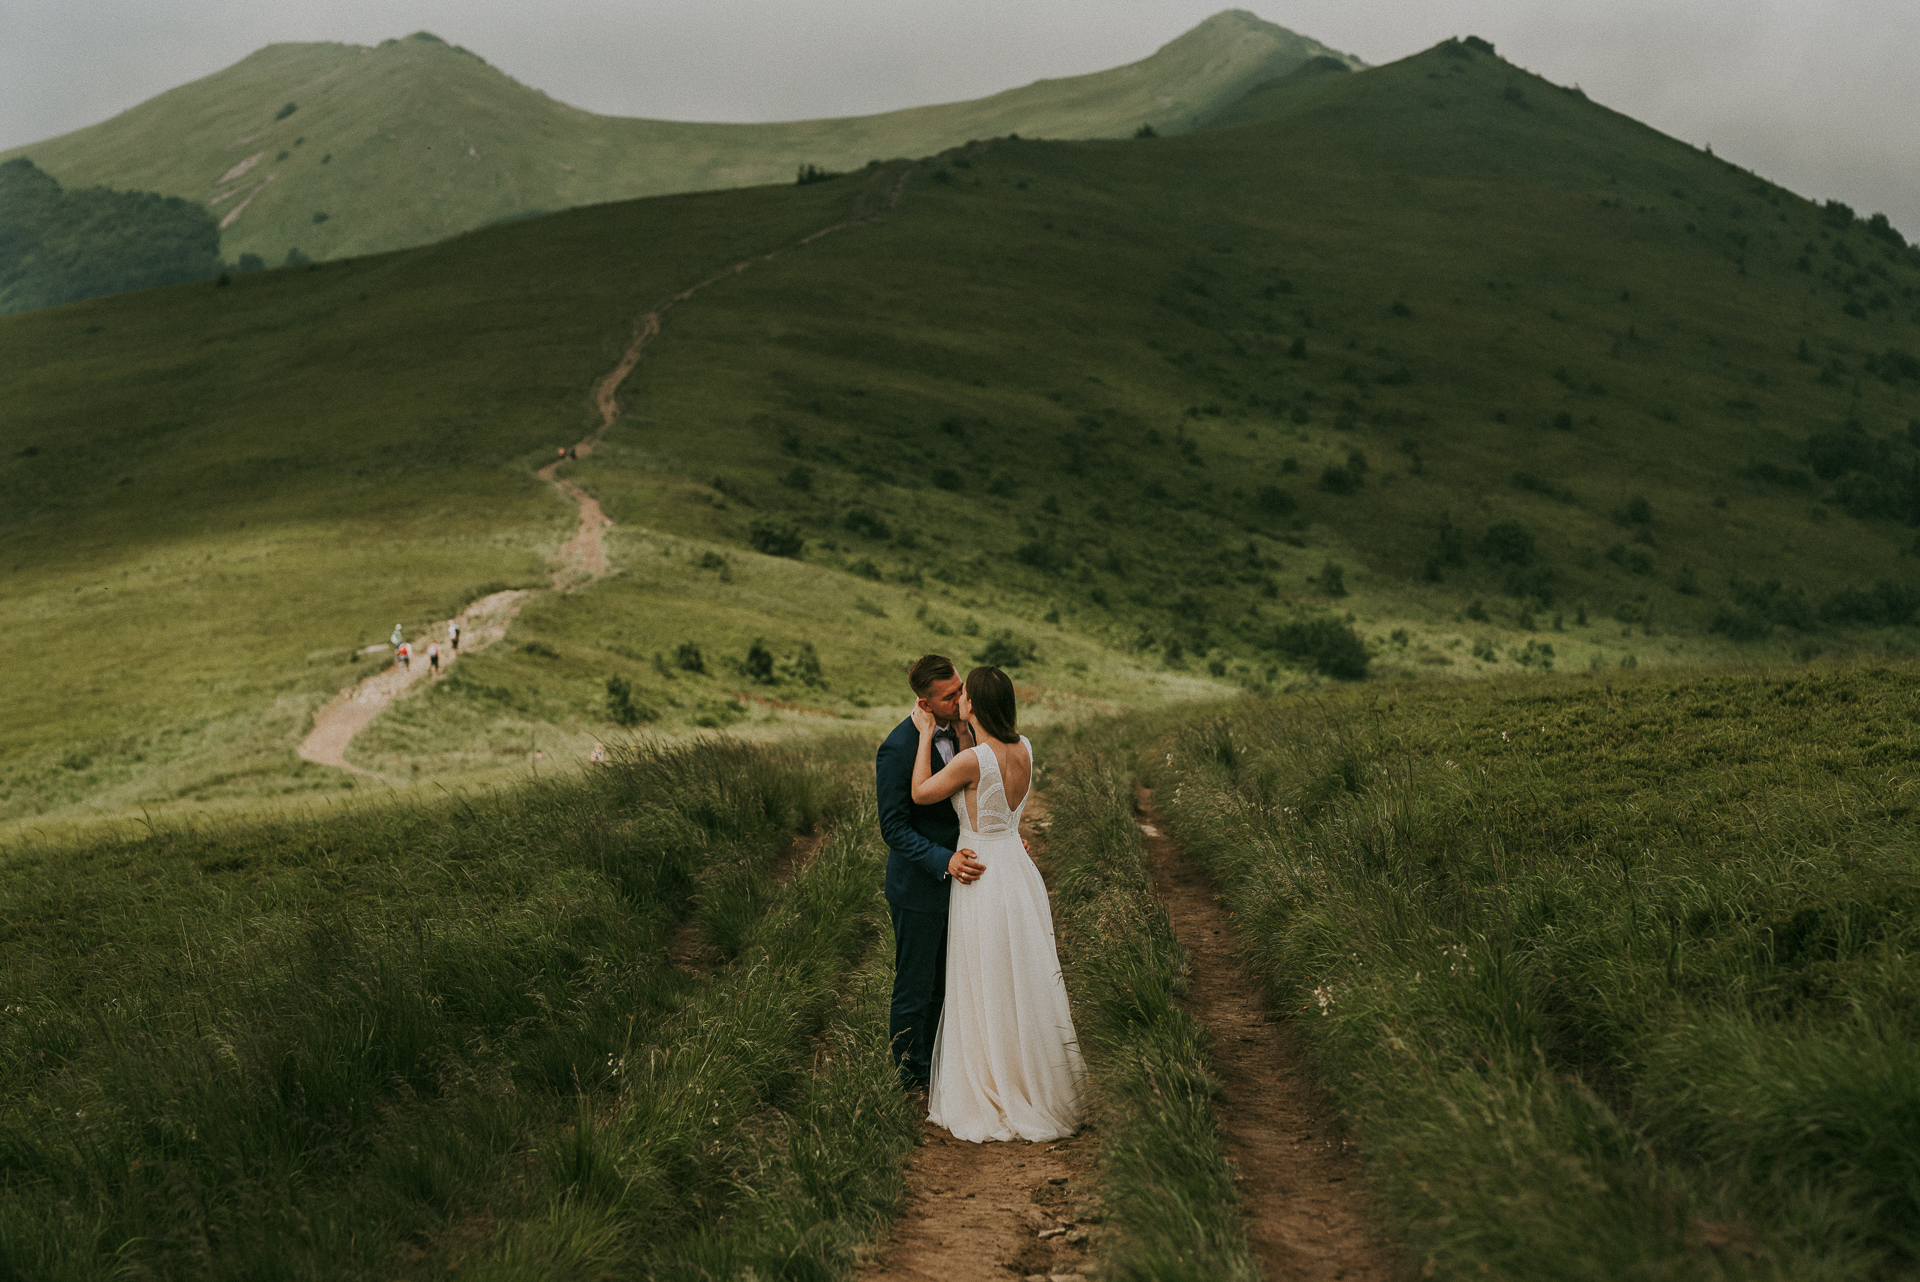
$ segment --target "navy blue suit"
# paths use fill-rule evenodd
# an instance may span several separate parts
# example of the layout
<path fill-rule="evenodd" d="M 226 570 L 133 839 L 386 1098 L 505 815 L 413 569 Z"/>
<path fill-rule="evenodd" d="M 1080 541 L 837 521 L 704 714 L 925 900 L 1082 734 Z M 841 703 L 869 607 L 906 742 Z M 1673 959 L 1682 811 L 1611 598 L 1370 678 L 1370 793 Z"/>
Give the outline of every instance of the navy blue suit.
<path fill-rule="evenodd" d="M 889 848 L 885 885 L 896 941 L 895 976 L 890 1015 L 890 1045 L 903 1083 L 914 1087 L 927 1085 L 944 992 L 947 918 L 950 879 L 946 869 L 958 840 L 958 819 L 949 800 L 922 806 L 911 801 L 911 780 L 920 737 L 910 718 L 898 725 L 880 746 L 876 758 L 876 792 L 881 829 Z M 940 766 L 936 743 L 934 766 Z"/>

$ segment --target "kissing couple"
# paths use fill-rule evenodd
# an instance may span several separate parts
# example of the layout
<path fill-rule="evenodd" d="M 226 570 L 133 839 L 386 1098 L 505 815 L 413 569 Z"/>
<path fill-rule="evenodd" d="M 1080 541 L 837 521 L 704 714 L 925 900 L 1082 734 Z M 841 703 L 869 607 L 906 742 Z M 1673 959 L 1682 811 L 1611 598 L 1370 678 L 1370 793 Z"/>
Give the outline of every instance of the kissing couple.
<path fill-rule="evenodd" d="M 1034 774 L 1031 744 L 1017 732 L 1016 694 L 1011 680 L 998 667 L 976 667 L 962 682 L 950 658 L 927 654 L 913 664 L 907 676 L 916 700 L 911 713 L 881 744 L 875 761 L 880 826 L 889 848 L 885 885 L 896 942 L 889 1038 L 903 1087 L 925 1094 L 928 1119 L 966 1141 L 1050 1140 L 1070 1136 L 1079 1123 L 1084 1072 L 1057 954 L 1047 890 L 1018 830 Z"/>

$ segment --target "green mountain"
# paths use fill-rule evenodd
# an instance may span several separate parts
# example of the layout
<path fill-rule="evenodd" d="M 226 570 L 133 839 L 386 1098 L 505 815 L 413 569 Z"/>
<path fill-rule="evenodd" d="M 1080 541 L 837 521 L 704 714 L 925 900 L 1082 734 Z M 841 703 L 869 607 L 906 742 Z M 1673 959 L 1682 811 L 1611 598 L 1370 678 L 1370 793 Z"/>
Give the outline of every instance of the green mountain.
<path fill-rule="evenodd" d="M 169 91 L 100 124 L 0 155 L 0 160 L 24 155 L 67 186 L 99 185 L 155 191 L 203 203 L 221 219 L 228 258 L 250 252 L 277 266 L 294 250 L 322 260 L 416 245 L 527 214 L 657 194 L 749 186 L 791 179 L 800 165 L 847 171 L 877 158 L 923 156 L 972 139 L 1005 135 L 1073 139 L 1128 136 L 1147 123 L 1164 134 L 1190 127 L 1260 83 L 1334 51 L 1242 11 L 1221 12 L 1140 62 L 1089 75 L 1043 81 L 976 100 L 853 118 L 770 124 L 702 124 L 600 116 L 560 103 L 424 32 L 374 48 L 336 44 L 271 45 L 219 73 Z"/>
<path fill-rule="evenodd" d="M 890 715 L 902 661 L 926 647 L 1015 661 L 1037 700 L 1063 710 L 1319 680 L 1352 628 L 1374 675 L 1400 678 L 1880 652 L 1913 646 L 1920 474 L 1920 256 L 1884 224 L 1814 204 L 1460 42 L 1388 66 L 1336 75 L 1237 126 L 1117 141 L 993 140 L 824 182 L 600 204 L 401 253 L 239 276 L 0 318 L 0 387 L 9 447 L 0 457 L 0 663 L 0 804 L 8 817 L 309 795 L 340 780 L 293 757 L 314 707 L 356 676 L 355 650 L 500 587 L 545 583 L 575 509 L 531 472 L 594 427 L 592 388 L 620 361 L 642 312 L 702 281 L 622 388 L 620 419 L 591 455 L 560 468 L 614 519 L 611 578 L 530 604 L 502 645 L 373 722 L 353 758 L 392 777 L 488 777 L 609 734 L 608 679 L 661 731 L 727 724 L 765 734 Z"/>

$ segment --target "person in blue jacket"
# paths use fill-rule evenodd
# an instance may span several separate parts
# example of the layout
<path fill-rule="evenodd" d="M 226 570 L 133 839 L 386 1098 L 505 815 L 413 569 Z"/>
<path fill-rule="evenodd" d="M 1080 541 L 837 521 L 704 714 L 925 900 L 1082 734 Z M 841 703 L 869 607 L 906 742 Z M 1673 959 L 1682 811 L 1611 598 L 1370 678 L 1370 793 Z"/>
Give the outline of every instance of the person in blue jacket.
<path fill-rule="evenodd" d="M 876 791 L 881 829 L 890 851 L 884 884 L 896 940 L 895 973 L 889 1028 L 890 1045 L 901 1082 L 908 1090 L 926 1090 L 945 988 L 948 897 L 952 881 L 973 882 L 986 870 L 970 850 L 957 849 L 959 822 L 950 800 L 921 806 L 911 800 L 911 780 L 920 737 L 909 716 L 882 743 L 876 756 Z M 958 751 L 973 747 L 969 728 L 957 719 L 962 682 L 949 658 L 929 654 L 914 662 L 907 675 L 919 706 L 936 718 L 934 749 L 945 763 Z"/>

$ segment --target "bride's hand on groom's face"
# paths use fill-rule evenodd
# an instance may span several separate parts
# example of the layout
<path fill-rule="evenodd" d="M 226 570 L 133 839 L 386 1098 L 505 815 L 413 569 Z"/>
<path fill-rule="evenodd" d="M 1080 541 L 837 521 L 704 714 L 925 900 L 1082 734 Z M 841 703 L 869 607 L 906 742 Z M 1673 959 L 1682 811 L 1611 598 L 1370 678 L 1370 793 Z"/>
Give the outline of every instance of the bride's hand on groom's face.
<path fill-rule="evenodd" d="M 937 724 L 935 719 L 925 706 L 923 701 L 917 701 L 910 713 L 911 719 L 917 731 L 923 734 L 930 732 Z"/>

